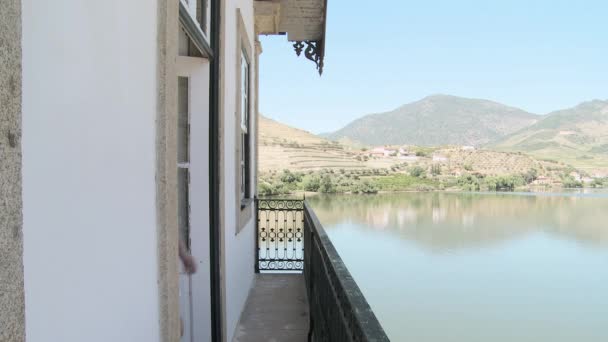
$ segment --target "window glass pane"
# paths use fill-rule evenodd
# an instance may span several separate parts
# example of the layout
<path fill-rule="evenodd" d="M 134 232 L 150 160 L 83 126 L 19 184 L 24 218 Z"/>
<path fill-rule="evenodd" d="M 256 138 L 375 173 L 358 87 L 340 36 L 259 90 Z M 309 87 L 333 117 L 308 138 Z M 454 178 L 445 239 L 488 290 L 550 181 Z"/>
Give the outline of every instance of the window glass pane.
<path fill-rule="evenodd" d="M 241 126 L 244 132 L 247 132 L 248 128 L 249 112 L 249 67 L 244 50 L 241 53 Z"/>
<path fill-rule="evenodd" d="M 181 241 L 184 241 L 189 248 L 189 185 L 189 170 L 186 168 L 178 168 L 178 213 L 178 224 L 180 237 Z"/>
<path fill-rule="evenodd" d="M 249 156 L 250 144 L 248 131 L 250 124 L 250 93 L 250 67 L 245 50 L 241 50 L 240 65 L 240 76 L 241 81 L 240 88 L 240 112 L 241 124 L 240 147 L 240 191 L 240 199 L 250 198 L 249 188 L 250 176 L 251 174 L 250 169 Z"/>
<path fill-rule="evenodd" d="M 248 174 L 247 169 L 248 164 L 246 159 L 248 154 L 246 153 L 247 149 L 246 142 L 247 144 L 247 134 L 241 134 L 241 152 L 240 156 L 241 180 L 240 188 L 241 192 L 241 199 L 245 199 L 247 194 L 246 187 Z"/>
<path fill-rule="evenodd" d="M 197 21 L 199 22 L 201 29 L 205 34 L 207 30 L 207 0 L 197 0 L 197 12 L 196 10 Z"/>
<path fill-rule="evenodd" d="M 187 163 L 189 160 L 189 125 L 188 114 L 189 110 L 188 105 L 188 77 L 178 77 L 178 130 L 177 139 L 178 161 L 180 163 Z"/>

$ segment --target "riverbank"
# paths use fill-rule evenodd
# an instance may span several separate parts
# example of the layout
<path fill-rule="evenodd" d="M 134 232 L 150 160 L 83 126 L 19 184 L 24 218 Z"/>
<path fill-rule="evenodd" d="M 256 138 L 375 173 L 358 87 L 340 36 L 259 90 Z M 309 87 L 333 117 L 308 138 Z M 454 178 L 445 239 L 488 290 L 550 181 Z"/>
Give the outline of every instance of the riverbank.
<path fill-rule="evenodd" d="M 578 175 L 565 169 L 563 173 L 553 173 L 549 176 L 534 169 L 518 174 L 489 175 L 472 172 L 458 175 L 443 175 L 440 170 L 431 168 L 430 170 L 415 166 L 405 170 L 392 171 L 388 169 L 360 170 L 326 170 L 302 172 L 294 172 L 287 170 L 261 173 L 258 186 L 259 194 L 263 196 L 299 193 L 347 193 L 358 194 L 433 191 L 448 191 L 452 192 L 463 191 L 559 191 L 563 189 L 598 188 L 608 187 L 608 179 L 594 179 L 588 182 L 583 182 Z"/>

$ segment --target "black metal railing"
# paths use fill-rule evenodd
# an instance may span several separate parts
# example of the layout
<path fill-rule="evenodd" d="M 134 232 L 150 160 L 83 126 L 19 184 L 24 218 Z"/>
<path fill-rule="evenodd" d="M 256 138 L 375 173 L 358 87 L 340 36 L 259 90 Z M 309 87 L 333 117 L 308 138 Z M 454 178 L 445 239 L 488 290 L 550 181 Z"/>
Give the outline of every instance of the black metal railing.
<path fill-rule="evenodd" d="M 257 199 L 257 226 L 256 243 L 257 249 L 256 272 L 280 272 L 291 271 L 302 272 L 304 265 L 304 200 L 278 199 Z"/>
<path fill-rule="evenodd" d="M 389 340 L 371 308 L 323 228 L 314 212 L 304 200 L 277 200 L 259 199 L 258 204 L 258 258 L 255 271 L 304 271 L 310 314 L 310 322 L 309 341 L 322 342 L 385 342 Z"/>
<path fill-rule="evenodd" d="M 304 247 L 304 271 L 310 310 L 310 326 L 309 341 L 349 342 L 356 341 L 383 342 L 389 340 L 371 308 L 326 233 L 315 214 L 308 204 L 304 202 Z"/>

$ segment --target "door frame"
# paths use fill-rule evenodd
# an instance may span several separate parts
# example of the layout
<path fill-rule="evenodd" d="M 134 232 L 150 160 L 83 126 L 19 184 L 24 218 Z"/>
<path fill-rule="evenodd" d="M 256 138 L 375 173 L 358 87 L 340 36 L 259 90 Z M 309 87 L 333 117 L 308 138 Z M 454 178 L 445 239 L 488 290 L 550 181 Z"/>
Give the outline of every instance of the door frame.
<path fill-rule="evenodd" d="M 187 275 L 180 271 L 180 290 L 189 292 L 187 309 L 180 307 L 180 312 L 190 317 L 183 317 L 185 330 L 183 341 L 191 342 L 206 342 L 212 338 L 213 314 L 211 289 L 212 285 L 212 265 L 209 257 L 212 244 L 210 240 L 210 208 L 209 197 L 211 191 L 208 179 L 213 163 L 208 154 L 208 137 L 211 133 L 208 124 L 209 109 L 208 102 L 209 86 L 208 82 L 210 65 L 207 59 L 196 57 L 178 56 L 176 62 L 176 77 L 188 77 L 188 121 L 190 126 L 189 143 L 189 182 L 188 186 L 189 218 L 189 237 L 191 244 L 191 252 L 197 262 L 198 269 L 195 274 Z"/>

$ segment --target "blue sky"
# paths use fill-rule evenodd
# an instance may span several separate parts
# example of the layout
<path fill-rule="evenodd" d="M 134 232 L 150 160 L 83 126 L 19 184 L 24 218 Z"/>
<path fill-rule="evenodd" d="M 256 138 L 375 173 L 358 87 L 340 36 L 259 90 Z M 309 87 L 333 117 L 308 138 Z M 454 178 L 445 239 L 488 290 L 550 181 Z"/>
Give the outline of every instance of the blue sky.
<path fill-rule="evenodd" d="M 260 113 L 285 123 L 317 133 L 332 131 L 365 114 L 387 111 L 432 94 L 445 94 L 493 100 L 539 114 L 570 107 L 587 100 L 608 98 L 608 1 L 513 0 L 507 1 L 438 0 L 400 1 L 364 1 L 328 0 L 325 70 L 320 78 L 313 64 L 302 56 L 298 58 L 285 36 L 261 37 L 263 52 L 260 58 Z"/>

